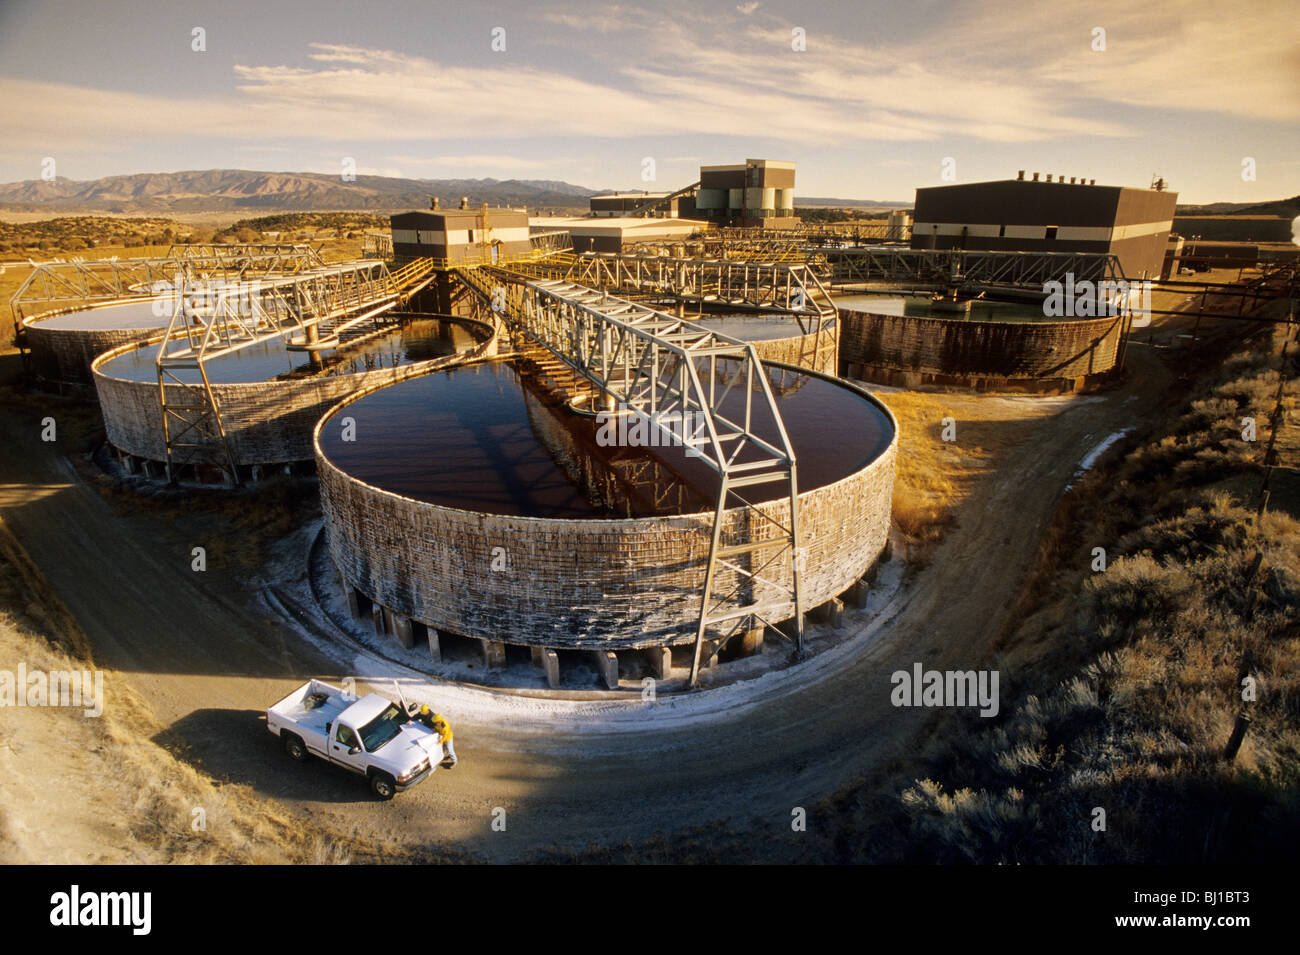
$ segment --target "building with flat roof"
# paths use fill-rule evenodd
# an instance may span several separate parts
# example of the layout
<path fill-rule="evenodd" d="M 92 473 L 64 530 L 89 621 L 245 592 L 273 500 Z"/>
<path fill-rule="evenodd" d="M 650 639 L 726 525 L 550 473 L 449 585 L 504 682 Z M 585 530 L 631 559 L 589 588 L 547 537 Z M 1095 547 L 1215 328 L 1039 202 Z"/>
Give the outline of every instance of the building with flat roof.
<path fill-rule="evenodd" d="M 481 207 L 473 210 L 462 204 L 462 208 L 454 210 L 433 209 L 395 214 L 390 217 L 394 258 L 399 261 L 425 257 L 445 261 L 451 265 L 488 263 L 530 252 L 529 217 L 525 210 Z"/>
<path fill-rule="evenodd" d="M 710 229 L 710 223 L 704 221 L 678 218 L 626 217 L 589 217 L 533 217 L 529 222 L 534 233 L 563 231 L 568 232 L 575 252 L 591 251 L 616 253 L 630 250 L 640 244 L 684 241 L 692 235 Z"/>
<path fill-rule="evenodd" d="M 1043 181 L 1037 172 L 1028 181 L 1022 171 L 1017 179 L 933 187 L 917 189 L 911 248 L 1023 251 L 1112 252 L 1118 257 L 1125 276 L 1131 280 L 1160 277 L 1178 195 L 1164 190 L 1095 185 L 1095 180 L 1047 176 Z"/>
<path fill-rule="evenodd" d="M 744 164 L 701 166 L 700 171 L 700 185 L 695 198 L 696 213 L 717 225 L 772 228 L 787 228 L 798 224 L 799 220 L 794 214 L 795 163 L 760 159 L 747 159 Z"/>

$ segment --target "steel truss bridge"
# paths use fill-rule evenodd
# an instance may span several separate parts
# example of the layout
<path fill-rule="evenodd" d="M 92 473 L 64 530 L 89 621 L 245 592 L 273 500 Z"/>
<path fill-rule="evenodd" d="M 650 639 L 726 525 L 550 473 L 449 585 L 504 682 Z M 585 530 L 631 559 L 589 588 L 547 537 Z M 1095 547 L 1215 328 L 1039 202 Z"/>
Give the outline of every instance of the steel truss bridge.
<path fill-rule="evenodd" d="M 634 415 L 660 434 L 661 444 L 683 444 L 719 478 L 689 684 L 696 685 L 706 633 L 712 634 L 716 653 L 732 636 L 761 624 L 771 625 L 793 614 L 798 648 L 803 650 L 803 608 L 799 581 L 800 547 L 796 460 L 769 381 L 752 345 L 643 305 L 564 280 L 530 278 L 504 269 L 464 268 L 457 275 L 508 322 L 614 401 L 616 413 Z M 760 507 L 746 489 L 776 484 L 783 487 L 779 506 Z"/>
<path fill-rule="evenodd" d="M 756 227 L 723 227 L 711 236 L 722 242 L 742 242 L 758 240 L 793 240 L 812 245 L 833 244 L 847 244 L 856 245 L 870 242 L 909 241 L 911 237 L 911 228 L 899 225 L 890 226 L 886 223 L 828 223 L 824 224 L 807 224 L 776 229 Z"/>
<path fill-rule="evenodd" d="M 797 230 L 723 230 L 719 235 L 704 237 L 705 249 L 713 249 L 729 260 L 748 260 L 807 265 L 820 280 L 838 285 L 858 283 L 884 283 L 934 288 L 966 288 L 994 291 L 1042 290 L 1045 281 L 1065 281 L 1067 272 L 1073 274 L 1075 280 L 1125 282 L 1125 275 L 1114 253 L 1038 252 L 912 249 L 902 245 L 840 245 Z"/>
<path fill-rule="evenodd" d="M 803 234 L 783 230 L 725 229 L 715 233 L 707 233 L 702 238 L 703 249 L 719 258 L 733 260 L 747 260 L 767 262 L 819 265 L 816 252 Z"/>
<path fill-rule="evenodd" d="M 290 349 L 316 352 L 337 346 L 340 334 L 406 301 L 428 285 L 437 274 L 431 260 L 415 260 L 392 272 L 384 262 L 371 260 L 343 264 L 292 276 L 240 282 L 196 278 L 184 273 L 182 283 L 173 295 L 172 313 L 155 358 L 169 481 L 176 481 L 183 465 L 209 461 L 214 454 L 226 463 L 222 466 L 232 484 L 239 483 L 237 467 L 217 400 L 204 365 L 210 360 L 271 339 L 285 338 Z"/>
<path fill-rule="evenodd" d="M 161 290 L 170 291 L 183 273 L 193 280 L 239 282 L 254 276 L 295 275 L 326 267 L 318 252 L 306 245 L 258 244 L 205 244 L 201 245 L 173 245 L 164 257 L 57 261 L 34 264 L 33 270 L 11 298 L 10 304 L 16 328 L 21 328 L 25 312 L 36 306 L 81 303 L 98 303 L 154 296 Z"/>
<path fill-rule="evenodd" d="M 1041 289 L 1049 281 L 1065 282 L 1067 275 L 1072 275 L 1075 283 L 1082 281 L 1125 283 L 1125 277 L 1117 257 L 1112 253 L 1025 252 L 913 249 L 896 246 L 869 246 L 856 248 L 826 248 L 821 250 L 827 261 L 833 284 L 871 283 L 877 282 L 920 286 L 974 288 L 997 290 Z"/>
<path fill-rule="evenodd" d="M 809 265 L 766 262 L 679 258 L 629 254 L 586 253 L 556 255 L 511 267 L 537 277 L 560 279 L 593 289 L 606 290 L 623 297 L 670 298 L 683 303 L 725 305 L 745 310 L 794 316 L 803 335 L 819 335 L 823 323 L 833 320 L 837 313 L 824 286 Z"/>

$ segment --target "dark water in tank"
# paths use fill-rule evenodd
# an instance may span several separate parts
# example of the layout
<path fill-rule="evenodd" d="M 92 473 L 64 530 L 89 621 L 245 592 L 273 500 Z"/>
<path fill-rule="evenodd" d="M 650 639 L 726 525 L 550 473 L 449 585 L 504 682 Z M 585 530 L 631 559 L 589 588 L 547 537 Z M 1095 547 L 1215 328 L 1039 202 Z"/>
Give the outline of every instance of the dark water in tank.
<path fill-rule="evenodd" d="M 324 369 L 312 370 L 308 353 L 289 350 L 282 338 L 249 346 L 205 362 L 209 380 L 215 383 L 248 383 L 290 377 L 305 377 L 315 374 L 341 375 L 409 364 L 473 349 L 477 341 L 467 326 L 447 319 L 430 318 L 410 320 L 379 335 L 323 354 Z M 156 381 L 156 346 L 147 346 L 114 358 L 100 367 L 103 373 L 116 378 L 139 381 Z M 186 381 L 199 382 L 198 374 L 182 371 L 176 375 Z"/>
<path fill-rule="evenodd" d="M 651 516 L 713 509 L 718 481 L 712 469 L 680 447 L 608 447 L 597 442 L 598 422 L 565 409 L 511 362 L 493 362 L 416 377 L 382 389 L 343 407 L 321 427 L 321 446 L 326 456 L 341 469 L 366 483 L 413 498 L 446 506 L 507 515 L 558 518 Z M 831 382 L 795 372 L 770 371 L 772 382 L 779 390 L 778 407 L 795 451 L 800 491 L 828 484 L 863 468 L 886 448 L 894 435 L 887 416 L 863 396 Z M 774 499 L 785 485 L 777 483 L 744 489 L 752 501 Z M 743 403 L 737 391 L 723 405 L 724 413 L 738 415 Z M 354 441 L 343 441 L 343 418 L 355 419 Z M 771 423 L 756 420 L 759 431 L 774 434 Z"/>

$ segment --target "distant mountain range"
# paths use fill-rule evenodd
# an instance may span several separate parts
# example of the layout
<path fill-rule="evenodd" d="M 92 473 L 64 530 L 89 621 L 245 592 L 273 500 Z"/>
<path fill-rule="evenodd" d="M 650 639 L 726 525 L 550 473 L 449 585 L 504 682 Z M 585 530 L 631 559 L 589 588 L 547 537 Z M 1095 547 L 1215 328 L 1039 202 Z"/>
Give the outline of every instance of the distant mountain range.
<path fill-rule="evenodd" d="M 472 205 L 525 206 L 531 210 L 586 208 L 588 197 L 616 189 L 597 190 L 557 180 L 498 179 L 414 179 L 363 175 L 348 183 L 336 175 L 218 169 L 164 173 L 143 173 L 82 181 L 59 178 L 53 181 L 33 180 L 0 185 L 0 210 L 61 214 L 101 212 L 123 215 L 169 215 L 200 212 L 239 211 L 368 211 L 383 212 L 427 208 L 431 196 L 438 196 L 443 206 L 454 208 L 464 196 Z M 795 206 L 871 209 L 908 208 L 911 202 L 843 199 L 797 196 Z"/>
<path fill-rule="evenodd" d="M 1259 203 L 1236 203 L 1222 202 L 1203 205 L 1177 205 L 1177 215 L 1274 215 L 1293 218 L 1300 214 L 1300 194 L 1287 199 L 1282 199 Z"/>
<path fill-rule="evenodd" d="M 311 173 L 274 173 L 240 170 L 206 170 L 114 176 L 86 181 L 59 179 L 52 181 L 34 180 L 0 185 L 0 207 L 21 211 L 80 212 L 108 212 L 122 214 L 166 214 L 231 210 L 302 211 L 366 210 L 385 211 L 428 208 L 430 196 L 438 196 L 444 207 L 455 207 L 463 196 L 473 205 L 526 206 L 530 209 L 583 206 L 598 191 L 555 180 L 444 179 L 430 180 L 357 175 L 355 181 L 345 182 L 339 176 Z"/>
<path fill-rule="evenodd" d="M 914 204 L 914 200 L 864 200 L 817 197 L 807 197 L 796 195 L 794 201 L 795 207 L 822 208 L 845 208 L 883 210 L 896 209 L 910 209 Z"/>
<path fill-rule="evenodd" d="M 219 169 L 165 173 L 144 173 L 81 181 L 66 179 L 26 181 L 0 185 L 0 210 L 61 214 L 106 212 L 122 215 L 170 215 L 201 212 L 360 211 L 384 212 L 427 208 L 430 196 L 438 196 L 443 206 L 454 208 L 464 196 L 472 205 L 525 206 L 530 210 L 586 208 L 589 196 L 618 190 L 594 189 L 557 180 L 499 179 L 414 179 L 363 175 L 348 183 L 336 175 Z M 1262 203 L 1219 203 L 1178 206 L 1179 214 L 1269 214 L 1293 217 L 1300 212 L 1299 196 Z M 880 211 L 911 208 L 912 200 L 843 199 L 830 197 L 795 196 L 796 208 L 839 208 Z"/>

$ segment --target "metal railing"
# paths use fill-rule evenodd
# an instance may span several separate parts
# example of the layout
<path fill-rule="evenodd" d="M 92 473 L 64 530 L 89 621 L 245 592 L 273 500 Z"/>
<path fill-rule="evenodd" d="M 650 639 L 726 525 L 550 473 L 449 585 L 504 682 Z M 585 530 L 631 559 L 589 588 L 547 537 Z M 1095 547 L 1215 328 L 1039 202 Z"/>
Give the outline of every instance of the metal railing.
<path fill-rule="evenodd" d="M 22 325 L 25 310 L 30 312 L 32 306 L 84 302 L 88 304 L 155 296 L 162 292 L 168 293 L 188 275 L 190 280 L 238 282 L 253 276 L 293 275 L 326 267 L 317 251 L 305 245 L 253 244 L 231 245 L 185 245 L 175 244 L 164 257 L 81 259 L 33 263 L 33 270 L 10 298 L 10 306 L 16 328 Z"/>
<path fill-rule="evenodd" d="M 375 233 L 367 232 L 362 235 L 362 257 L 389 260 L 393 259 L 393 245 L 391 233 Z"/>
<path fill-rule="evenodd" d="M 1041 288 L 1048 281 L 1064 282 L 1069 274 L 1075 280 L 1125 282 L 1125 277 L 1117 256 L 1112 253 L 1036 252 L 913 249 L 894 246 L 868 246 L 853 248 L 826 248 L 822 250 L 830 270 L 831 280 L 837 284 L 864 282 L 912 283 L 917 285 L 958 286 L 1017 289 Z"/>
<path fill-rule="evenodd" d="M 822 322 L 833 319 L 836 314 L 828 293 L 813 270 L 805 264 L 782 264 L 774 262 L 676 258 L 630 254 L 585 253 L 553 256 L 519 265 L 518 270 L 537 277 L 563 279 L 589 288 L 606 290 L 625 297 L 671 298 L 681 302 L 730 306 L 740 309 L 794 316 L 803 334 L 818 334 Z"/>

